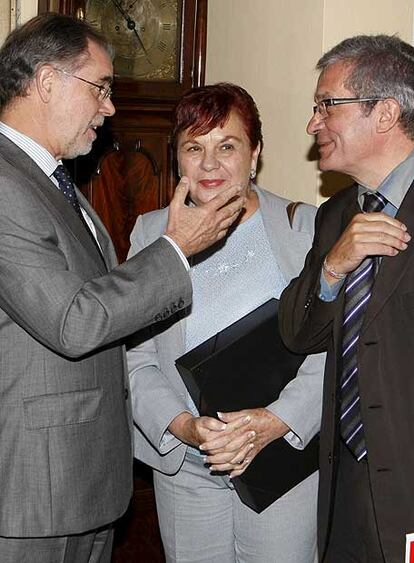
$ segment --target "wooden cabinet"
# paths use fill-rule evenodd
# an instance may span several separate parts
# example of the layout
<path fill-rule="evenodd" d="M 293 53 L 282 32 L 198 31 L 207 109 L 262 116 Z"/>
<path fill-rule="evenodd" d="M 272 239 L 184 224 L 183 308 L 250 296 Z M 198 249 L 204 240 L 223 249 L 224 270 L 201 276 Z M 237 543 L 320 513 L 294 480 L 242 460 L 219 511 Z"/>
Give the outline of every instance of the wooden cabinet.
<path fill-rule="evenodd" d="M 150 108 L 125 109 L 121 107 L 100 132 L 92 153 L 67 164 L 72 170 L 75 180 L 100 216 L 107 228 L 115 244 L 119 261 L 125 260 L 129 247 L 129 235 L 139 214 L 168 205 L 176 184 L 173 155 L 170 141 L 171 119 L 171 107 L 156 111 Z"/>

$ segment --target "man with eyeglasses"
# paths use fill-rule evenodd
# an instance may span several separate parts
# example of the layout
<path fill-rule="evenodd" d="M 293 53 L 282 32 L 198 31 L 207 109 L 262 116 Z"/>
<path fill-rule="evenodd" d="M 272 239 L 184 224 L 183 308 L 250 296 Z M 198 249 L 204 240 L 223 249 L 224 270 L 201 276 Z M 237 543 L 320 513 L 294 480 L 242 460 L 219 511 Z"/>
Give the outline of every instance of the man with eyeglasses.
<path fill-rule="evenodd" d="M 300 276 L 290 284 L 282 297 L 280 311 L 281 331 L 287 345 L 296 352 L 314 353 L 327 351 L 320 444 L 320 476 L 318 530 L 319 558 L 326 563 L 403 563 L 406 552 L 406 534 L 414 533 L 414 378 L 412 370 L 414 343 L 414 247 L 410 241 L 414 226 L 414 48 L 396 36 L 358 36 L 345 40 L 325 54 L 316 65 L 320 73 L 316 90 L 314 113 L 307 127 L 308 134 L 314 135 L 319 151 L 320 171 L 335 171 L 347 174 L 354 180 L 354 185 L 338 193 L 320 207 L 317 217 L 314 243 Z"/>
<path fill-rule="evenodd" d="M 164 319 L 191 303 L 191 285 L 186 258 L 220 239 L 238 215 L 244 203 L 236 186 L 204 205 L 192 209 L 184 204 L 189 182 L 183 179 L 174 195 L 166 234 L 145 250 L 118 267 L 109 235 L 87 201 L 76 188 L 60 160 L 89 153 L 98 127 L 115 111 L 110 98 L 113 72 L 109 46 L 104 39 L 83 21 L 52 13 L 39 16 L 13 32 L 0 50 L 0 397 L 0 562 L 63 563 L 110 562 L 114 521 L 126 511 L 132 492 L 132 425 L 123 338 L 149 324 Z"/>

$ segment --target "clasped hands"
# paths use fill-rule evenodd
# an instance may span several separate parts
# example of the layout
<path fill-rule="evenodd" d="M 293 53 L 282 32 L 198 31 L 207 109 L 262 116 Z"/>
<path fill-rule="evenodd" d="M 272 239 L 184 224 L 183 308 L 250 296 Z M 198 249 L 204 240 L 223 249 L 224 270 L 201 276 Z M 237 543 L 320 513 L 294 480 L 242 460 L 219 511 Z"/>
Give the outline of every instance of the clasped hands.
<path fill-rule="evenodd" d="M 326 256 L 326 263 L 336 274 L 347 274 L 355 270 L 362 262 L 366 258 L 370 256 L 394 256 L 407 248 L 407 243 L 412 239 L 406 227 L 402 222 L 383 213 L 373 212 L 375 213 L 360 213 L 355 215 L 341 236 Z M 325 279 L 331 285 L 339 280 L 324 270 Z"/>
<path fill-rule="evenodd" d="M 241 475 L 259 452 L 272 441 L 285 435 L 290 429 L 282 420 L 265 408 L 243 409 L 236 412 L 218 413 L 219 419 L 204 416 L 196 417 L 187 412 L 179 414 L 172 422 L 169 427 L 170 432 L 185 443 L 199 448 L 205 455 L 205 461 L 210 467 L 210 471 L 228 472 L 231 478 Z"/>

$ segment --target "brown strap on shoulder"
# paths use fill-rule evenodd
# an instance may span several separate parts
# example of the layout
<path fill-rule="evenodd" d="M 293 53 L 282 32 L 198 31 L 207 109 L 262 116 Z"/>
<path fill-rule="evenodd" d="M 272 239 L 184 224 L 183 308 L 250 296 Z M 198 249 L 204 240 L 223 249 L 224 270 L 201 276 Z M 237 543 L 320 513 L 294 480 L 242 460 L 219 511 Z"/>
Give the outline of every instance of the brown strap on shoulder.
<path fill-rule="evenodd" d="M 293 226 L 294 216 L 298 206 L 302 204 L 304 202 L 299 201 L 295 201 L 297 202 L 291 202 L 287 205 L 286 210 L 288 217 L 289 222 L 291 229 Z"/>

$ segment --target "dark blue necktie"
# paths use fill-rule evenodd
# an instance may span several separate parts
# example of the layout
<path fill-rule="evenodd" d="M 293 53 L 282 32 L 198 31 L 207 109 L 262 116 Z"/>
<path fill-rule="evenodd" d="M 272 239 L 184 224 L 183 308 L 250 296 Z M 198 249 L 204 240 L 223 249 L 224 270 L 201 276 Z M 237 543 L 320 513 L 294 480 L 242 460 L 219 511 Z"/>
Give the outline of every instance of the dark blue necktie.
<path fill-rule="evenodd" d="M 82 213 L 73 182 L 69 173 L 63 165 L 58 165 L 53 174 L 58 182 L 60 191 L 61 191 L 80 218 L 88 234 L 91 238 L 101 257 L 103 257 L 101 249 L 95 237 L 85 219 Z"/>
<path fill-rule="evenodd" d="M 59 188 L 70 204 L 74 209 L 79 216 L 83 219 L 81 210 L 79 202 L 76 194 L 74 185 L 69 173 L 65 167 L 61 164 L 57 166 L 57 167 L 53 173 L 53 177 L 54 176 L 58 182 Z"/>
<path fill-rule="evenodd" d="M 359 462 L 365 456 L 367 452 L 360 406 L 360 399 L 358 381 L 357 346 L 366 308 L 370 298 L 378 261 L 378 257 L 367 257 L 356 270 L 347 276 L 345 288 L 345 299 L 343 329 L 343 351 L 342 355 L 343 365 L 340 394 L 341 400 L 341 413 L 340 424 L 341 436 L 350 450 Z M 363 211 L 368 212 L 381 212 L 388 201 L 379 193 L 366 193 L 364 197 Z"/>

